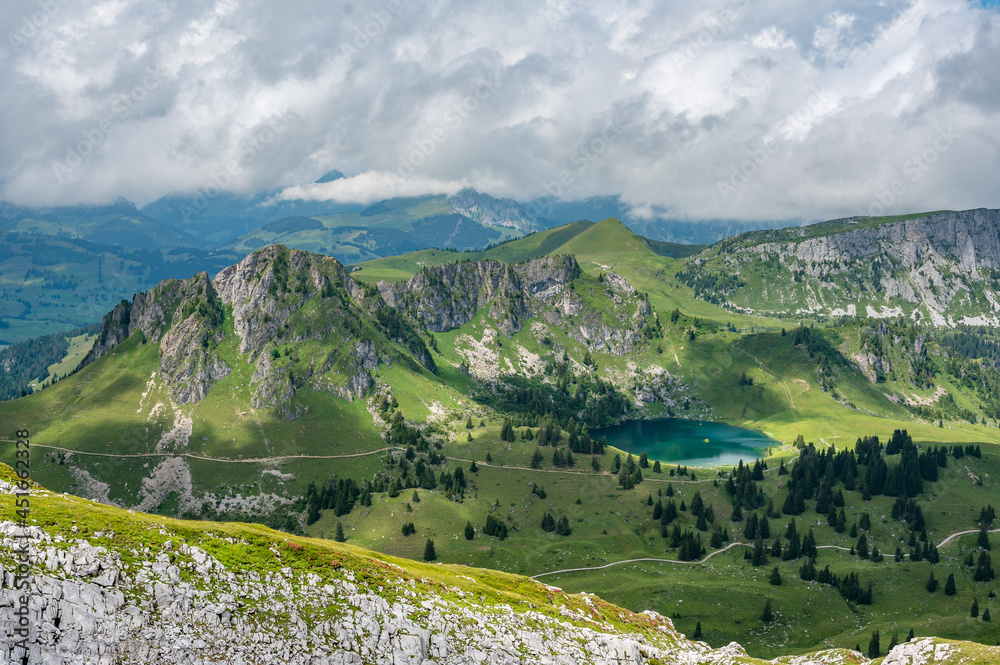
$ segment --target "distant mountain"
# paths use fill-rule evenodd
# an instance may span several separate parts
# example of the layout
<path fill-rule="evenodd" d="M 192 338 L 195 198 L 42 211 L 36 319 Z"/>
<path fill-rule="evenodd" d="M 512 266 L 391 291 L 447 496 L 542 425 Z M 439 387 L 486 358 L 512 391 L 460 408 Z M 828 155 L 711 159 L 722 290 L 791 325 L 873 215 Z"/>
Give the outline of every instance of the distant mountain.
<path fill-rule="evenodd" d="M 290 247 L 332 256 L 345 263 L 355 263 L 430 248 L 477 249 L 522 235 L 539 227 L 538 223 L 527 215 L 512 200 L 500 200 L 468 190 L 457 197 L 431 196 L 387 199 L 357 211 L 287 217 L 270 222 L 237 237 L 225 245 L 225 249 L 245 254 L 271 244 L 282 244 Z"/>
<path fill-rule="evenodd" d="M 512 198 L 498 199 L 469 188 L 461 191 L 457 194 L 448 198 L 448 201 L 458 213 L 471 218 L 485 226 L 495 226 L 512 228 L 523 233 L 527 233 L 559 225 L 552 223 L 533 213 Z"/>
<path fill-rule="evenodd" d="M 803 317 L 904 317 L 938 326 L 953 326 L 957 324 L 1000 326 L 1000 210 L 979 209 L 957 212 L 945 211 L 888 217 L 860 217 L 834 220 L 810 226 L 748 233 L 723 240 L 692 261 L 679 276 L 703 299 L 732 308 L 768 316 Z"/>
<path fill-rule="evenodd" d="M 165 224 L 140 212 L 132 202 L 120 197 L 109 204 L 51 207 L 22 207 L 7 203 L 0 203 L 0 231 L 50 235 L 71 239 L 80 239 L 112 246 L 141 250 L 154 250 L 184 247 L 201 247 L 204 243 L 194 236 Z"/>
<path fill-rule="evenodd" d="M 788 221 L 748 221 L 726 220 L 684 221 L 661 215 L 646 216 L 635 214 L 630 206 L 622 201 L 620 196 L 598 196 L 576 201 L 562 201 L 550 198 L 538 199 L 524 205 L 525 209 L 542 219 L 550 220 L 550 227 L 581 220 L 598 221 L 613 217 L 619 219 L 631 230 L 650 239 L 685 244 L 710 244 L 739 233 L 788 225 Z"/>
<path fill-rule="evenodd" d="M 251 194 L 240 194 L 224 192 L 212 198 L 197 195 L 173 194 L 165 196 L 143 207 L 142 212 L 201 239 L 202 245 L 206 240 L 213 245 L 222 245 L 241 235 L 259 228 L 264 225 L 287 217 L 354 212 L 361 210 L 364 206 L 356 204 L 343 204 L 332 202 L 298 201 L 274 201 L 279 189 Z"/>
<path fill-rule="evenodd" d="M 412 202 L 432 199 L 441 204 L 436 206 L 434 214 L 458 215 L 476 224 L 462 228 L 454 228 L 443 238 L 437 232 L 421 233 L 409 245 L 400 237 L 371 241 L 359 249 L 376 250 L 368 258 L 433 246 L 420 238 L 433 239 L 436 245 L 478 248 L 496 240 L 512 237 L 511 233 L 482 233 L 475 227 L 512 229 L 518 235 L 553 226 L 512 199 L 499 199 L 468 188 L 451 197 L 407 197 L 387 199 L 369 206 L 331 201 L 277 200 L 280 189 L 247 194 L 222 193 L 213 197 L 185 194 L 170 194 L 143 207 L 142 213 L 215 245 L 240 245 L 258 229 L 291 217 L 338 217 L 340 221 L 332 220 L 331 227 L 379 225 L 383 220 L 370 219 L 391 211 L 393 227 L 409 232 L 416 223 L 426 218 L 426 210 L 418 207 L 411 210 Z M 325 247 L 335 256 L 347 258 L 353 253 L 350 249 L 335 249 L 344 243 L 351 247 L 352 239 L 335 234 L 315 244 L 302 247 L 315 250 Z M 320 184 L 342 179 L 343 173 L 334 169 L 315 181 Z M 276 238 L 276 241 L 297 246 L 298 239 Z"/>

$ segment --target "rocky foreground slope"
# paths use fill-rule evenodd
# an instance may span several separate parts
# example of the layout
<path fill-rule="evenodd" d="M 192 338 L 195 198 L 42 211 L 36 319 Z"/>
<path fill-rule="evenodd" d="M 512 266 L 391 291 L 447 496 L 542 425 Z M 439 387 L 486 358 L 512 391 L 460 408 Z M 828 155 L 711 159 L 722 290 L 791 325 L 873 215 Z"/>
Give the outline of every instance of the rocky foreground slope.
<path fill-rule="evenodd" d="M 576 664 L 759 663 L 735 643 L 719 649 L 683 638 L 667 618 L 651 612 L 634 614 L 587 595 L 571 595 L 521 577 L 479 569 L 418 563 L 375 554 L 349 545 L 292 537 L 252 525 L 190 523 L 112 508 L 34 487 L 31 498 L 34 524 L 24 529 L 9 520 L 0 522 L 0 649 L 3 663 L 300 663 L 304 664 L 557 663 Z M 887 665 L 997 662 L 1000 650 L 973 644 L 924 639 L 896 647 L 883 662 Z M 771 661 L 798 664 L 870 663 L 855 652 L 835 650 Z M 31 571 L 27 590 L 15 589 L 16 549 L 25 534 L 29 543 Z M 14 472 L 0 466 L 0 510 L 14 516 Z M 28 626 L 27 655 L 18 645 L 14 628 Z"/>

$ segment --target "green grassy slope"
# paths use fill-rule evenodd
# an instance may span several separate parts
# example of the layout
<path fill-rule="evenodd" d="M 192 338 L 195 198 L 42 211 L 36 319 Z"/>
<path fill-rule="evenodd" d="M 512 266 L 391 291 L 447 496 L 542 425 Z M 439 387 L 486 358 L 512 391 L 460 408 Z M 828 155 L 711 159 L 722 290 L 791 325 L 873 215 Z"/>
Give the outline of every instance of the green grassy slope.
<path fill-rule="evenodd" d="M 870 606 L 850 604 L 832 587 L 798 579 L 803 559 L 788 561 L 773 560 L 757 569 L 743 558 L 749 547 L 737 546 L 701 564 L 641 561 L 588 571 L 545 575 L 541 580 L 569 590 L 593 592 L 635 610 L 652 609 L 670 616 L 689 634 L 700 621 L 708 641 L 715 646 L 738 640 L 757 657 L 866 643 L 874 627 L 884 632 L 883 646 L 894 631 L 903 639 L 908 631 L 989 642 L 1000 639 L 998 625 L 968 618 L 968 611 L 974 597 L 982 607 L 999 607 L 988 597 L 998 584 L 975 582 L 962 560 L 975 549 L 975 533 L 955 539 L 941 548 L 941 563 L 892 561 L 897 543 L 908 554 L 908 528 L 890 517 L 893 499 L 882 496 L 865 502 L 858 491 L 845 492 L 848 529 L 866 512 L 873 522 L 867 536 L 887 557 L 879 564 L 847 553 L 857 540 L 847 533 L 839 534 L 810 508 L 795 519 L 800 535 L 813 527 L 820 547 L 817 568 L 827 565 L 841 576 L 855 571 L 864 583 L 873 583 L 875 602 Z M 621 490 L 613 475 L 590 473 L 588 458 L 580 455 L 575 469 L 527 468 L 533 442 L 510 444 L 499 440 L 496 428 L 474 428 L 471 443 L 460 439 L 448 445 L 449 469 L 463 468 L 471 486 L 459 501 L 438 490 L 406 490 L 395 498 L 385 497 L 339 518 L 327 511 L 308 533 L 330 538 L 341 521 L 351 542 L 399 556 L 419 556 L 425 538 L 434 538 L 441 560 L 531 575 L 643 558 L 678 559 L 651 519 L 647 499 L 673 488 L 675 501 L 690 501 L 697 490 L 716 513 L 716 521 L 701 538 L 707 547 L 711 529 L 725 525 L 735 542 L 744 542 L 743 524 L 730 520 L 731 504 L 713 473 L 697 471 L 697 480 L 646 470 L 644 480 L 635 490 Z M 1000 451 L 987 443 L 982 458 L 951 459 L 938 483 L 928 483 L 921 499 L 929 541 L 937 543 L 956 531 L 975 530 L 980 507 L 1000 497 Z M 785 477 L 776 475 L 778 459 L 774 459 L 760 488 L 781 507 Z M 539 527 L 545 513 L 568 517 L 573 532 L 569 537 L 543 532 Z M 924 586 L 932 569 L 942 585 L 950 572 L 957 576 L 957 595 L 928 594 Z M 506 541 L 481 534 L 488 515 L 500 516 L 512 529 Z M 759 618 L 764 598 L 772 598 L 779 621 L 767 626 Z M 791 518 L 770 519 L 771 535 L 783 534 Z M 773 565 L 778 565 L 784 583 L 777 588 L 768 583 Z M 694 528 L 696 518 L 682 511 L 678 522 L 685 530 Z M 478 533 L 471 542 L 461 535 L 467 520 Z M 416 534 L 401 535 L 402 524 L 413 522 Z M 605 470 L 612 464 L 611 450 L 600 459 Z M 545 499 L 529 491 L 534 484 L 544 488 Z M 475 474 L 464 460 L 479 459 Z M 488 452 L 494 462 L 482 462 Z M 969 474 L 984 480 L 981 486 Z"/>
<path fill-rule="evenodd" d="M 293 536 L 251 524 L 186 521 L 124 510 L 32 487 L 30 521 L 70 543 L 80 538 L 119 554 L 123 569 L 134 567 L 144 551 L 162 552 L 166 540 L 200 547 L 236 574 L 266 574 L 289 568 L 296 574 L 312 572 L 322 581 L 347 575 L 360 586 L 377 588 L 388 574 L 411 582 L 412 590 L 465 603 L 471 609 L 500 605 L 562 619 L 565 611 L 581 612 L 619 631 L 641 635 L 652 628 L 648 619 L 594 597 L 575 594 L 581 586 L 608 599 L 625 598 L 633 608 L 654 609 L 672 618 L 677 628 L 690 634 L 697 619 L 702 623 L 708 643 L 722 647 L 733 634 L 749 645 L 751 653 L 804 653 L 806 642 L 819 643 L 812 650 L 847 643 L 865 645 L 872 629 L 882 630 L 883 654 L 890 633 L 899 632 L 902 639 L 910 626 L 919 637 L 937 629 L 985 644 L 996 639 L 995 625 L 964 617 L 973 591 L 964 576 L 954 597 L 912 589 L 914 575 L 924 576 L 930 564 L 871 564 L 824 552 L 820 560 L 844 571 L 855 569 L 868 576 L 880 565 L 879 590 L 890 589 L 902 600 L 898 614 L 880 612 L 881 594 L 871 608 L 860 612 L 847 607 L 831 590 L 795 580 L 792 564 L 781 565 L 784 582 L 779 588 L 768 585 L 769 568 L 747 569 L 738 553 L 720 555 L 710 564 L 688 566 L 647 563 L 612 568 L 587 580 L 576 573 L 544 578 L 543 584 L 524 577 L 492 569 L 442 563 L 429 564 L 370 550 L 356 531 L 349 531 L 348 543 Z M 996 651 L 973 642 L 941 641 L 952 646 L 949 662 L 976 664 L 995 662 Z M 423 518 L 434 518 L 435 505 L 430 497 L 414 513 L 419 533 L 412 538 L 424 541 Z M 770 625 L 761 625 L 758 606 L 763 596 L 773 598 L 777 619 Z M 816 663 L 865 662 L 855 654 L 841 652 L 814 656 Z M 435 541 L 444 560 L 458 544 L 440 536 Z M 14 516 L 13 494 L 0 494 L 0 510 Z M 0 481 L 17 481 L 10 467 L 0 465 Z M 13 566 L 13 553 L 0 553 L 0 562 Z M 737 656 L 733 663 L 763 663 L 756 659 Z M 812 619 L 808 634 L 801 630 L 802 617 Z M 49 574 L 40 563 L 35 575 Z M 942 574 L 952 564 L 937 564 Z M 493 542 L 478 549 L 494 549 Z M 548 585 L 562 585 L 569 593 Z"/>

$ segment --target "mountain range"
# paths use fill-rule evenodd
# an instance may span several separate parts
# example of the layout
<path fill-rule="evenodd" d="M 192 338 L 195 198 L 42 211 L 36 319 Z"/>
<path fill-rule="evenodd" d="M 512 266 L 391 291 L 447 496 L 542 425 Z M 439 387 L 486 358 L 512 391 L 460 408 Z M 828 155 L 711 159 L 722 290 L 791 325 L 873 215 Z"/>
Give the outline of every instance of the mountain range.
<path fill-rule="evenodd" d="M 13 364 L 36 352 L 35 367 L 69 367 L 29 396 L 0 403 L 0 423 L 10 431 L 32 423 L 35 479 L 47 487 L 119 507 L 173 517 L 262 522 L 291 533 L 333 538 L 397 556 L 420 559 L 426 539 L 435 540 L 440 560 L 545 577 L 566 589 L 593 591 L 634 611 L 655 610 L 692 631 L 697 620 L 713 645 L 739 638 L 752 655 L 769 657 L 867 641 L 872 624 L 981 641 L 993 639 L 992 623 L 952 621 L 977 596 L 982 603 L 990 589 L 963 562 L 975 546 L 975 514 L 990 501 L 1000 461 L 990 446 L 1000 414 L 1000 356 L 988 331 L 938 329 L 910 318 L 839 318 L 826 325 L 804 325 L 777 312 L 769 318 L 708 301 L 690 274 L 721 259 L 717 248 L 649 241 L 611 219 L 568 224 L 473 252 L 426 249 L 349 266 L 327 256 L 271 244 L 216 272 L 166 280 L 111 309 L 98 328 L 81 331 L 70 347 L 49 343 L 4 359 Z M 906 430 L 924 453 L 950 450 L 944 469 L 919 497 L 928 539 L 955 553 L 942 560 L 939 576 L 956 575 L 958 591 L 943 615 L 924 589 L 929 563 L 903 555 L 920 540 L 887 493 L 867 498 L 856 483 L 842 490 L 847 529 L 837 531 L 824 512 L 811 517 L 824 562 L 839 576 L 854 573 L 874 587 L 870 609 L 848 590 L 798 580 L 802 554 L 777 565 L 788 582 L 776 590 L 742 554 L 754 545 L 724 483 L 740 475 L 638 463 L 595 434 L 602 425 L 663 416 L 720 421 L 761 430 L 774 441 L 752 505 L 787 536 L 799 511 L 776 465 L 798 468 L 811 450 L 852 449 L 850 441 L 875 435 L 887 440 Z M 696 546 L 712 557 L 704 568 L 672 571 L 677 586 L 664 591 L 657 562 L 603 571 L 604 562 L 689 558 Z M 676 533 L 649 518 L 657 503 L 696 496 L 713 516 L 702 532 L 696 514 L 678 512 Z M 859 530 L 887 556 L 876 561 L 846 554 L 859 545 Z M 773 596 L 779 621 L 759 628 L 759 599 Z M 739 598 L 735 617 L 720 610 Z"/>

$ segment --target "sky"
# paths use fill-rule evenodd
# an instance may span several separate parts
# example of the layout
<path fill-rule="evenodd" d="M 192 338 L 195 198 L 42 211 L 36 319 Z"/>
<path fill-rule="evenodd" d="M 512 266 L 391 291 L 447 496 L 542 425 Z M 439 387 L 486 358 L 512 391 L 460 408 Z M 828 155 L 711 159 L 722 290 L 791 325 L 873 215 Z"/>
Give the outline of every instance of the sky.
<path fill-rule="evenodd" d="M 453 193 L 465 187 L 524 201 L 547 196 L 568 200 L 619 194 L 637 216 L 656 215 L 682 219 L 785 220 L 1000 206 L 1000 14 L 995 1 L 936 0 L 864 2 L 707 0 L 675 2 L 414 0 L 339 1 L 195 0 L 0 0 L 0 94 L 0 198 L 24 205 L 99 203 L 121 195 L 142 205 L 169 193 L 274 191 L 276 198 L 368 203 L 396 196 Z M 325 184 L 310 184 L 331 168 L 348 176 Z"/>

